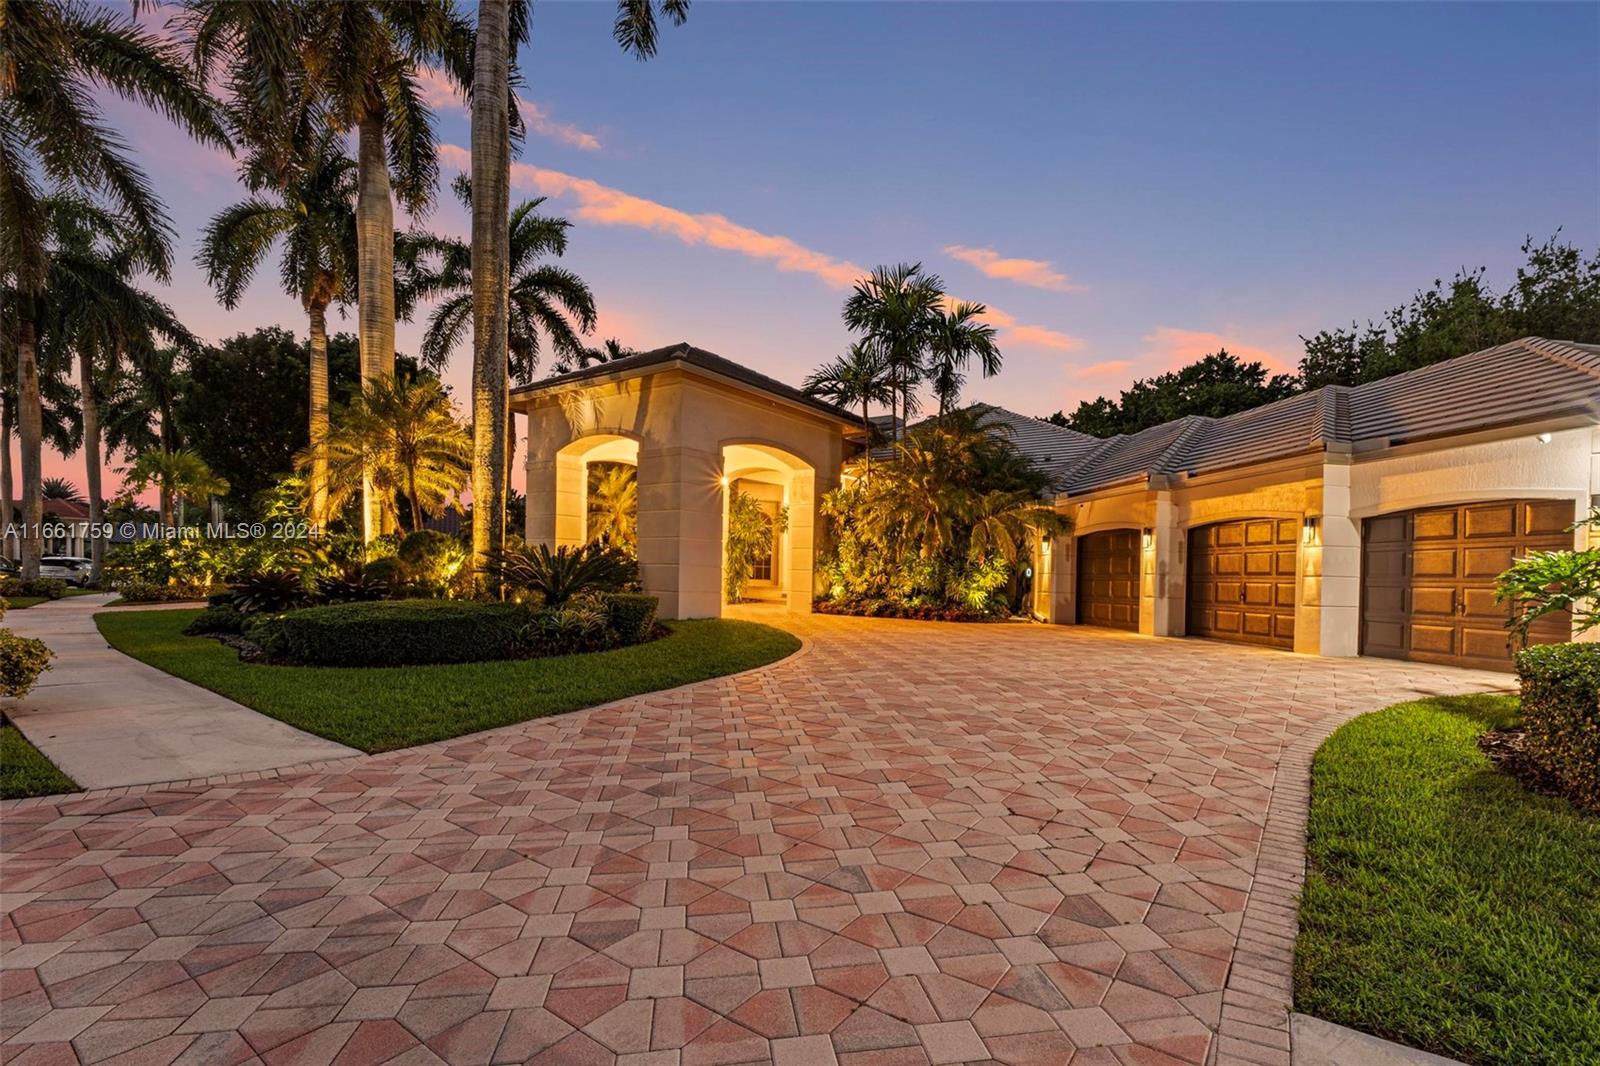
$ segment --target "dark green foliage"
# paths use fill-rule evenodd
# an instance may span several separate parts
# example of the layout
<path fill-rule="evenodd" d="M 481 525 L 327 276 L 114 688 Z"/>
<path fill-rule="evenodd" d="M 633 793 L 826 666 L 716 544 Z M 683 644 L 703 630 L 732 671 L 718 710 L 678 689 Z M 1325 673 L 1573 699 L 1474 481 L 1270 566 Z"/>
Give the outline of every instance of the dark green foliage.
<path fill-rule="evenodd" d="M 22 637 L 8 630 L 0 629 L 0 696 L 19 698 L 27 695 L 33 688 L 39 676 L 49 666 L 54 654 L 41 640 Z"/>
<path fill-rule="evenodd" d="M 1302 896 L 1295 956 L 1295 1009 L 1479 1066 L 1586 1066 L 1600 1061 L 1600 855 L 1600 818 L 1584 815 L 1564 800 L 1535 794 L 1492 765 L 1476 744 L 1483 731 L 1515 722 L 1517 701 L 1503 695 L 1422 699 L 1356 718 L 1333 734 L 1314 758 L 1308 830 L 1309 873 Z"/>
<path fill-rule="evenodd" d="M 222 603 L 209 606 L 198 614 L 194 619 L 183 631 L 185 635 L 240 634 L 248 617 L 230 603 Z"/>
<path fill-rule="evenodd" d="M 213 589 L 209 584 L 189 582 L 159 583 L 141 580 L 126 580 L 118 583 L 116 587 L 121 602 L 131 604 L 149 604 L 182 602 L 208 599 Z"/>
<path fill-rule="evenodd" d="M 529 617 L 526 607 L 515 604 L 415 599 L 315 607 L 267 617 L 264 622 L 248 624 L 245 635 L 272 658 L 305 665 L 340 666 L 392 666 L 505 659 L 515 655 L 519 636 Z"/>
<path fill-rule="evenodd" d="M 728 496 L 727 533 L 724 552 L 725 598 L 730 604 L 742 601 L 744 590 L 753 573 L 755 562 L 760 556 L 772 554 L 775 535 L 784 532 L 788 525 L 787 508 L 779 507 L 775 523 L 757 498 L 734 488 Z"/>
<path fill-rule="evenodd" d="M 388 582 L 363 570 L 358 572 L 326 575 L 315 579 L 315 597 L 320 603 L 331 604 L 377 601 L 390 598 L 392 588 Z"/>
<path fill-rule="evenodd" d="M 533 611 L 522 631 L 520 639 L 526 654 L 536 657 L 565 655 L 602 650 L 617 643 L 616 636 L 609 627 L 609 613 L 605 605 L 597 600 L 585 598 L 572 600 L 561 606 L 548 606 Z"/>
<path fill-rule="evenodd" d="M 408 594 L 429 598 L 443 598 L 471 594 L 471 572 L 468 563 L 470 551 L 461 538 L 437 531 L 422 529 L 406 535 L 397 548 L 400 575 Z"/>
<path fill-rule="evenodd" d="M 814 602 L 816 613 L 919 620 L 924 621 L 970 622 L 996 621 L 998 616 L 994 613 L 975 610 L 958 603 L 912 603 L 876 597 L 862 597 L 836 601 L 821 598 Z"/>
<path fill-rule="evenodd" d="M 1290 396 L 1300 390 L 1294 375 L 1270 374 L 1261 362 L 1243 362 L 1223 349 L 1187 366 L 1149 379 L 1136 380 L 1115 402 L 1105 397 L 1082 402 L 1070 416 L 1059 411 L 1047 421 L 1098 437 L 1131 434 L 1186 415 L 1220 417 Z"/>
<path fill-rule="evenodd" d="M 40 598 L 52 600 L 61 598 L 66 595 L 68 587 L 64 579 L 44 578 L 27 579 L 12 577 L 0 579 L 0 597 L 9 598 Z"/>
<path fill-rule="evenodd" d="M 604 597 L 609 627 L 620 643 L 625 645 L 639 643 L 649 638 L 654 630 L 659 602 L 658 597 L 637 593 L 613 593 Z"/>
<path fill-rule="evenodd" d="M 58 769 L 47 759 L 11 724 L 0 724 L 0 800 L 6 800 L 79 791 L 77 784 Z"/>
<path fill-rule="evenodd" d="M 1513 612 L 1507 624 L 1517 642 L 1525 644 L 1531 625 L 1548 615 L 1568 612 L 1576 635 L 1600 625 L 1600 539 L 1595 546 L 1579 550 L 1535 551 L 1517 560 L 1497 578 L 1496 602 L 1511 601 Z M 1586 528 L 1600 531 L 1600 509 L 1596 509 L 1570 529 Z"/>
<path fill-rule="evenodd" d="M 212 593 L 207 598 L 207 604 L 212 607 L 233 604 L 235 592 L 231 589 L 223 589 Z"/>
<path fill-rule="evenodd" d="M 301 574 L 298 570 L 273 570 L 256 572 L 245 576 L 234 589 L 233 606 L 243 614 L 255 614 L 281 612 L 304 606 L 311 601 Z"/>
<path fill-rule="evenodd" d="M 1562 783 L 1565 792 L 1577 805 L 1600 812 L 1600 643 L 1567 643 L 1529 647 L 1517 654 L 1516 665 L 1521 682 L 1522 708 L 1526 752 L 1538 765 Z"/>
<path fill-rule="evenodd" d="M 491 572 L 509 588 L 525 590 L 540 597 L 546 606 L 561 606 L 579 593 L 622 591 L 638 583 L 637 561 L 616 548 L 596 543 L 576 548 L 563 546 L 553 551 L 546 546 L 509 546 L 491 559 L 489 565 Z"/>
<path fill-rule="evenodd" d="M 94 620 L 111 645 L 138 659 L 302 729 L 366 751 L 381 751 L 439 740 L 759 667 L 798 650 L 799 640 L 772 627 L 734 620 L 670 621 L 665 638 L 587 656 L 421 666 L 384 669 L 279 666 L 265 667 L 242 662 L 232 649 L 206 639 L 180 635 L 193 611 L 102 612 Z"/>

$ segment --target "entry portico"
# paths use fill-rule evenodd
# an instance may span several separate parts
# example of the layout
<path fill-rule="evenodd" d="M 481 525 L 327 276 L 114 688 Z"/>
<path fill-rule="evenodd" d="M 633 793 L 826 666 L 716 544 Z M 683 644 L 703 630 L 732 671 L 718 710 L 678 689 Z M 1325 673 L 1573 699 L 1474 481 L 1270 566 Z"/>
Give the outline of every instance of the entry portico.
<path fill-rule="evenodd" d="M 779 535 L 772 584 L 791 612 L 808 613 L 813 598 L 818 498 L 837 485 L 845 455 L 845 436 L 855 425 L 849 413 L 716 355 L 683 343 L 598 365 L 515 389 L 511 404 L 527 416 L 527 541 L 552 547 L 580 545 L 586 541 L 588 466 L 599 461 L 635 465 L 638 497 L 638 556 L 645 590 L 659 597 L 662 618 L 712 617 L 722 614 L 727 501 L 730 487 L 743 482 L 760 485 L 787 509 L 788 528 Z"/>

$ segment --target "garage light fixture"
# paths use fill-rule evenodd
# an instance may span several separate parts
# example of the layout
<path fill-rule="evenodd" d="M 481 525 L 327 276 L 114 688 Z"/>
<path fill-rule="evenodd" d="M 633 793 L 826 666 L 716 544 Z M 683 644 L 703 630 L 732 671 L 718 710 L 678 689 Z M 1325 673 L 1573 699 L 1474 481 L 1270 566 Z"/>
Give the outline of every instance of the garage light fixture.
<path fill-rule="evenodd" d="M 1153 544 L 1153 529 L 1145 526 L 1142 530 L 1142 546 L 1145 550 L 1149 550 Z"/>
<path fill-rule="evenodd" d="M 1542 444 L 1549 444 L 1552 440 L 1552 434 L 1548 432 L 1543 432 L 1536 435 L 1535 440 Z"/>
<path fill-rule="evenodd" d="M 1320 520 L 1318 516 L 1308 515 L 1304 517 L 1302 538 L 1305 545 L 1314 545 L 1317 540 L 1317 533 Z"/>

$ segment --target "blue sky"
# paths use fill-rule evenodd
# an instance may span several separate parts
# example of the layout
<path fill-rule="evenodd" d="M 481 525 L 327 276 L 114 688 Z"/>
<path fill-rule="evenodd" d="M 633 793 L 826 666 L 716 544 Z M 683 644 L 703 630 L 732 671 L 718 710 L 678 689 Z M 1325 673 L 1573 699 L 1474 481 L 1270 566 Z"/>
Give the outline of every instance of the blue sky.
<path fill-rule="evenodd" d="M 793 382 L 848 342 L 837 315 L 852 269 L 920 259 L 958 295 L 996 307 L 1006 370 L 968 395 L 1042 415 L 1203 355 L 1218 345 L 1292 369 L 1302 334 L 1379 314 L 1437 276 L 1484 264 L 1497 288 L 1512 278 L 1523 237 L 1562 232 L 1589 250 L 1600 242 L 1600 5 L 701 3 L 682 28 L 664 27 L 658 58 L 640 64 L 610 41 L 611 4 L 539 2 L 522 62 L 526 99 L 541 116 L 521 155 L 514 198 L 541 190 L 575 224 L 566 261 L 593 285 L 606 334 L 641 348 L 685 339 Z M 186 252 L 209 215 L 238 196 L 228 163 L 191 146 L 156 119 L 121 105 L 110 107 L 168 200 Z M 304 332 L 299 309 L 263 274 L 242 309 L 223 314 L 186 263 L 169 297 L 208 338 L 274 321 Z M 467 145 L 466 111 L 440 92 L 440 140 Z M 460 209 L 443 201 L 426 224 L 465 233 Z M 415 350 L 419 327 L 401 327 L 401 348 Z M 467 352 L 447 378 L 464 387 Z"/>

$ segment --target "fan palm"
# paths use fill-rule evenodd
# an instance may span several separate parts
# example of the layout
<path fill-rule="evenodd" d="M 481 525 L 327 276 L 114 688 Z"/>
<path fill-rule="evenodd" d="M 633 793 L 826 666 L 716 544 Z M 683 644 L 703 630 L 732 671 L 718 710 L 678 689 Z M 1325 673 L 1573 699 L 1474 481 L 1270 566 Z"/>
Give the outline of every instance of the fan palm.
<path fill-rule="evenodd" d="M 45 499 L 82 504 L 86 501 L 75 485 L 67 479 L 57 477 L 43 478 L 42 485 L 42 493 Z"/>
<path fill-rule="evenodd" d="M 858 281 L 842 309 L 845 326 L 861 333 L 883 355 L 893 395 L 890 414 L 895 415 L 895 402 L 900 406 L 895 431 L 896 440 L 916 407 L 915 391 L 923 376 L 923 361 L 944 295 L 942 280 L 935 275 L 923 274 L 921 264 L 902 264 L 892 267 L 877 267 L 871 275 Z"/>
<path fill-rule="evenodd" d="M 205 143 L 226 147 L 229 142 L 218 109 L 172 46 L 139 28 L 129 16 L 71 0 L 6 4 L 0 14 L 0 275 L 16 291 L 15 337 L 24 519 L 31 527 L 42 521 L 41 472 L 42 418 L 37 350 L 37 302 L 48 275 L 50 252 L 45 184 L 98 197 L 127 222 L 143 264 L 164 280 L 171 265 L 171 228 L 144 172 L 127 156 L 123 142 L 95 115 L 94 88 L 99 87 L 158 110 Z M 22 568 L 25 577 L 37 576 L 40 542 L 30 537 L 22 540 Z"/>
<path fill-rule="evenodd" d="M 327 131 L 293 163 L 288 180 L 268 196 L 256 196 L 225 209 L 212 219 L 202 238 L 198 260 L 226 308 L 235 307 L 258 267 L 277 242 L 283 242 L 280 276 L 284 290 L 299 299 L 308 319 L 310 358 L 309 436 L 313 442 L 325 441 L 329 422 L 328 343 L 326 315 L 330 303 L 347 298 L 353 290 L 357 254 L 355 216 L 351 205 L 356 192 L 355 165 L 342 151 L 336 134 Z M 328 523 L 328 458 L 321 444 L 316 444 L 309 473 L 312 521 L 320 526 Z"/>
<path fill-rule="evenodd" d="M 928 375 L 939 404 L 939 415 L 945 415 L 957 403 L 967 367 L 976 357 L 983 377 L 990 377 L 1000 372 L 1002 357 L 995 339 L 996 329 L 980 320 L 987 311 L 983 304 L 960 301 L 935 310 L 928 339 Z"/>
<path fill-rule="evenodd" d="M 329 507 L 334 513 L 363 490 L 364 479 L 369 479 L 388 520 L 398 525 L 396 494 L 402 494 L 408 503 L 412 530 L 421 529 L 425 513 L 435 513 L 467 485 L 471 451 L 469 434 L 456 418 L 448 395 L 438 380 L 430 377 L 410 382 L 391 377 L 370 382 L 333 423 L 324 441 L 329 459 Z M 296 458 L 301 470 L 310 467 L 316 441 Z"/>
<path fill-rule="evenodd" d="M 848 408 L 860 405 L 866 467 L 870 474 L 873 437 L 869 406 L 874 403 L 893 403 L 895 394 L 889 379 L 887 366 L 877 347 L 870 341 L 861 341 L 851 345 L 847 353 L 820 367 L 806 378 L 803 387 L 807 393 L 824 398 L 841 407 Z"/>

